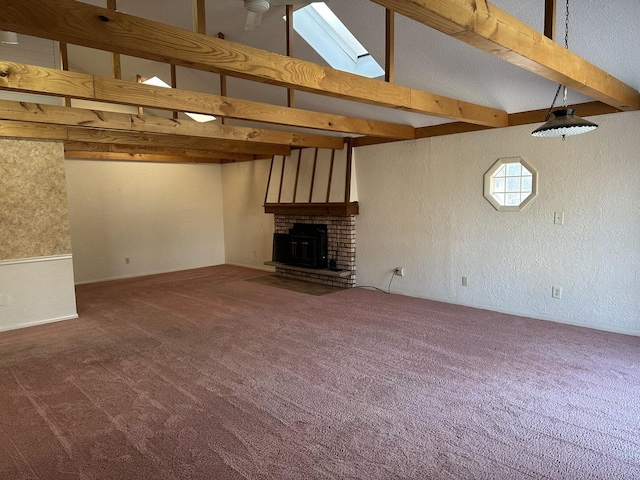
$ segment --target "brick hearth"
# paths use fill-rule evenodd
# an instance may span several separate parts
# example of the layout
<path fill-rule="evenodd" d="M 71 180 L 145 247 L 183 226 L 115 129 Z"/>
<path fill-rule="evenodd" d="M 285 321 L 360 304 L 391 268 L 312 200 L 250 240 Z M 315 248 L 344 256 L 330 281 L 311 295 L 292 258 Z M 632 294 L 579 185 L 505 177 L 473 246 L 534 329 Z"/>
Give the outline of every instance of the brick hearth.
<path fill-rule="evenodd" d="M 356 277 L 355 252 L 356 239 L 355 232 L 355 215 L 337 215 L 333 216 L 323 215 L 301 215 L 275 214 L 275 233 L 288 234 L 294 223 L 321 224 L 327 224 L 328 258 L 336 260 L 336 267 L 339 273 L 330 270 L 299 268 L 276 263 L 276 273 L 286 277 L 302 279 L 314 282 L 348 288 L 354 286 Z"/>

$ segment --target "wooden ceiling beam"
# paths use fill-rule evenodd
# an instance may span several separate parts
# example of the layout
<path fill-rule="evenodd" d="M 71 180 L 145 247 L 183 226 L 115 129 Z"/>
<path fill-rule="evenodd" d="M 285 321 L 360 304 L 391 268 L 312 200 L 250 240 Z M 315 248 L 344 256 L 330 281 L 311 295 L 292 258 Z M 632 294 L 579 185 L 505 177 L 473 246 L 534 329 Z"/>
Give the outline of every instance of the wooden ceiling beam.
<path fill-rule="evenodd" d="M 285 14 L 286 22 L 286 55 L 289 57 L 293 57 L 294 28 L 293 21 L 293 5 L 288 4 L 285 7 L 286 16 Z M 295 107 L 295 90 L 288 88 L 287 91 L 287 107 Z"/>
<path fill-rule="evenodd" d="M 544 35 L 548 38 L 555 41 L 556 39 L 556 0 L 545 0 L 544 25 Z"/>
<path fill-rule="evenodd" d="M 76 156 L 76 152 L 108 153 L 128 155 L 144 155 L 170 157 L 177 157 L 195 159 L 224 161 L 227 162 L 242 162 L 271 157 L 266 155 L 257 155 L 236 153 L 212 150 L 201 150 L 185 148 L 173 148 L 148 146 L 111 144 L 67 141 L 64 142 L 65 151 Z"/>
<path fill-rule="evenodd" d="M 198 33 L 206 35 L 207 34 L 206 27 L 206 19 L 205 0 L 192 0 L 193 30 Z"/>
<path fill-rule="evenodd" d="M 287 145 L 254 144 L 243 141 L 216 140 L 198 137 L 191 137 L 179 135 L 169 135 L 108 130 L 77 127 L 68 127 L 67 140 L 102 143 L 109 143 L 135 145 L 146 145 L 170 148 L 174 147 L 207 150 L 220 150 L 238 153 L 277 155 L 289 155 L 291 150 Z"/>
<path fill-rule="evenodd" d="M 9 138 L 25 138 L 97 143 L 133 145 L 174 148 L 185 148 L 203 150 L 226 151 L 233 153 L 244 153 L 264 156 L 279 155 L 289 155 L 291 150 L 289 146 L 252 143 L 241 141 L 217 140 L 179 135 L 168 135 L 79 127 L 20 121 L 0 120 L 0 137 Z"/>
<path fill-rule="evenodd" d="M 156 108 L 171 111 L 186 111 L 275 124 L 362 135 L 372 135 L 402 139 L 414 139 L 414 130 L 412 126 L 297 109 L 215 95 L 175 89 L 171 89 L 73 72 L 68 72 L 47 68 L 0 60 L 0 89 L 49 95 L 70 97 L 89 100 Z"/>
<path fill-rule="evenodd" d="M 640 93 L 636 90 L 578 56 L 523 22 L 483 0 L 370 0 L 406 16 L 550 80 L 563 84 L 576 91 L 621 110 L 640 110 Z"/>
<path fill-rule="evenodd" d="M 136 153 L 118 153 L 106 152 L 84 151 L 65 151 L 65 159 L 72 159 L 94 160 L 117 161 L 145 162 L 166 163 L 211 163 L 218 164 L 223 163 L 221 159 L 196 158 L 192 157 L 167 155 L 156 155 Z"/>
<path fill-rule="evenodd" d="M 206 158 L 171 155 L 146 154 L 142 153 L 118 153 L 87 151 L 65 151 L 65 159 L 88 160 L 117 161 L 136 162 L 169 163 L 184 163 L 207 164 L 220 164 L 235 163 L 239 161 L 230 159 L 220 158 Z"/>
<path fill-rule="evenodd" d="M 160 133 L 221 140 L 242 141 L 252 143 L 337 149 L 343 149 L 343 140 L 339 137 L 331 137 L 231 126 L 224 126 L 212 123 L 200 123 L 190 120 L 183 120 L 143 115 L 143 116 L 33 103 L 0 100 L 0 120 L 14 120 L 70 126 L 78 126 L 145 133 Z"/>
<path fill-rule="evenodd" d="M 483 126 L 470 124 L 462 122 L 452 122 L 450 123 L 416 128 L 416 138 L 426 138 L 485 130 L 491 128 Z M 515 126 L 544 123 L 548 109 L 542 109 L 509 114 L 509 126 Z M 585 103 L 574 106 L 579 109 L 580 116 L 587 117 L 620 112 L 616 108 L 598 101 Z M 397 141 L 378 137 L 365 137 L 353 138 L 353 146 L 356 147 L 374 145 Z"/>
<path fill-rule="evenodd" d="M 213 150 L 202 150 L 183 148 L 177 148 L 146 146 L 111 144 L 65 141 L 65 150 L 70 151 L 88 151 L 118 153 L 131 153 L 152 154 L 172 156 L 179 156 L 197 158 L 205 158 L 222 159 L 242 161 L 248 161 L 256 159 L 257 155 L 232 153 L 228 152 Z M 259 158 L 268 158 L 262 156 Z"/>
<path fill-rule="evenodd" d="M 120 54 L 116 53 L 111 53 L 112 61 L 112 72 L 113 78 L 118 79 L 122 79 L 122 71 Z M 117 9 L 117 5 L 116 0 L 107 0 L 107 8 L 111 10 L 116 11 Z"/>
<path fill-rule="evenodd" d="M 395 79 L 395 13 L 389 9 L 385 9 L 385 81 L 387 82 L 394 83 Z"/>
<path fill-rule="evenodd" d="M 507 122 L 506 112 L 422 91 L 356 75 L 274 53 L 201 34 L 71 0 L 29 0 L 3 0 L 0 29 L 21 33 L 178 65 L 348 100 L 495 127 L 505 126 Z"/>

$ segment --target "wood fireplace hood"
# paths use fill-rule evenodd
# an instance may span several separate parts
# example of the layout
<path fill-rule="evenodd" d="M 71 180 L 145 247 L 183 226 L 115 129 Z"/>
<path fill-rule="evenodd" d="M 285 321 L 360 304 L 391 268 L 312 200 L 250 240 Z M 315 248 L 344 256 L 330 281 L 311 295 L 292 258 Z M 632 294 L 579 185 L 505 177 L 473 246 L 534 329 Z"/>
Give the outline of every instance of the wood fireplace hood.
<path fill-rule="evenodd" d="M 264 203 L 265 213 L 283 215 L 359 215 L 359 203 L 353 198 L 352 183 L 352 166 L 353 162 L 351 141 L 347 141 L 345 146 L 342 150 L 313 148 L 301 149 L 293 152 L 290 156 L 272 157 Z"/>

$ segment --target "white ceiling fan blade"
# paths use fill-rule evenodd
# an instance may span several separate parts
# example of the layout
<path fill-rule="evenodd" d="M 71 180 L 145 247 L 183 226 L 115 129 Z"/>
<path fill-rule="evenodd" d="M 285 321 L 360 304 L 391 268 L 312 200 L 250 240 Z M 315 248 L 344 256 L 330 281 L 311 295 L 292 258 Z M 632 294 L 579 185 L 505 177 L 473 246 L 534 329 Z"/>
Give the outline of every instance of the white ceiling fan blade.
<path fill-rule="evenodd" d="M 315 3 L 310 0 L 269 0 L 270 5 L 293 5 L 304 4 Z"/>
<path fill-rule="evenodd" d="M 244 29 L 248 31 L 256 30 L 261 27 L 263 12 L 257 12 L 247 11 L 247 17 Z"/>

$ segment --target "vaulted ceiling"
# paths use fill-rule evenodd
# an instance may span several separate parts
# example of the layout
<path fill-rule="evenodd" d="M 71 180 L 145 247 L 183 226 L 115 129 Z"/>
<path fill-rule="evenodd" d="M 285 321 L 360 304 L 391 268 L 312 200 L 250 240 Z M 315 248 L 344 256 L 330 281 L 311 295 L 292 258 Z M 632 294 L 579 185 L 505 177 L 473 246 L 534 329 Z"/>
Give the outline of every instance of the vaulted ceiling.
<path fill-rule="evenodd" d="M 219 95 L 221 86 L 217 71 L 226 73 L 226 97 L 285 107 L 272 115 L 286 116 L 288 121 L 259 123 L 248 118 L 229 120 L 224 128 L 243 127 L 225 140 L 247 141 L 250 128 L 296 132 L 308 142 L 283 142 L 288 146 L 330 145 L 330 140 L 320 141 L 313 136 L 367 136 L 368 125 L 376 132 L 390 123 L 400 127 L 384 137 L 399 139 L 540 121 L 550 104 L 559 81 L 570 85 L 569 104 L 586 103 L 582 116 L 619 110 L 640 110 L 640 61 L 640 37 L 635 34 L 636 21 L 640 16 L 640 3 L 635 0 L 585 1 L 570 4 L 569 52 L 543 37 L 546 0 L 497 0 L 492 4 L 474 0 L 333 0 L 328 4 L 382 66 L 385 58 L 385 7 L 395 10 L 394 61 L 394 84 L 362 79 L 324 68 L 315 68 L 306 61 L 326 67 L 326 62 L 297 35 L 293 37 L 293 57 L 305 62 L 283 63 L 286 46 L 285 6 L 272 6 L 265 15 L 260 30 L 244 31 L 245 11 L 241 0 L 205 0 L 207 34 L 215 38 L 210 45 L 194 34 L 191 2 L 170 0 L 117 0 L 117 12 L 126 14 L 97 26 L 93 10 L 74 9 L 70 0 L 6 1 L 0 13 L 0 28 L 68 42 L 70 71 L 108 78 L 112 76 L 111 54 L 94 48 L 108 48 L 121 52 L 122 80 L 134 83 L 136 75 L 170 77 L 170 66 L 157 60 L 169 60 L 177 65 L 176 80 L 178 89 Z M 295 121 L 298 110 L 317 112 L 318 124 L 338 124 L 334 129 L 317 130 L 310 119 Z M 564 41 L 564 3 L 558 2 L 555 26 L 559 43 Z M 165 135 L 173 130 L 159 119 L 157 127 L 138 127 L 138 131 Z M 130 15 L 165 24 L 168 29 L 156 30 L 153 23 L 126 22 Z M 295 110 L 287 110 L 287 85 L 295 90 Z M 15 87 L 15 75 L 0 77 L 0 87 Z M 182 109 L 189 111 L 208 100 L 194 97 L 194 103 Z M 83 3 L 106 8 L 106 0 L 92 0 Z M 338 128 L 341 121 L 351 121 L 359 128 Z M 227 143 L 218 147 L 245 153 Z M 112 36 L 113 42 L 101 42 L 101 35 Z M 219 31 L 229 43 L 216 39 Z M 262 51 L 280 54 L 271 58 Z M 283 76 L 276 70 L 292 70 Z M 260 135 L 254 135 L 253 142 L 259 143 Z M 186 30 L 183 35 L 172 27 Z M 269 140 L 278 144 L 275 134 Z M 364 138 L 360 144 L 375 141 Z M 205 129 L 196 136 L 206 136 Z"/>

